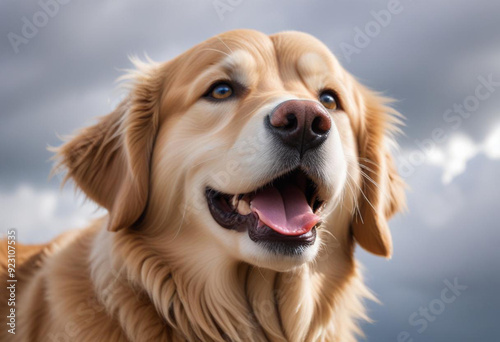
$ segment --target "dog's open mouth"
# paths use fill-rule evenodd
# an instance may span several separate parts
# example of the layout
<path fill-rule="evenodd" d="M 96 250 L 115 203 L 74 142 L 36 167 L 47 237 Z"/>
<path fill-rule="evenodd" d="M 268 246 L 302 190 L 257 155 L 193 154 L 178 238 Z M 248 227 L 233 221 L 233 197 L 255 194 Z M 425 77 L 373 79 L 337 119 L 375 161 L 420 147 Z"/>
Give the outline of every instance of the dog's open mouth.
<path fill-rule="evenodd" d="M 226 194 L 210 188 L 206 188 L 206 195 L 210 212 L 217 223 L 222 227 L 242 232 L 247 231 L 251 239 L 256 242 L 264 242 L 276 244 L 285 247 L 300 247 L 314 244 L 316 237 L 316 227 L 320 222 L 320 217 L 317 215 L 324 202 L 318 197 L 317 185 L 302 171 L 298 169 L 292 172 L 280 177 L 252 192 L 243 194 Z"/>

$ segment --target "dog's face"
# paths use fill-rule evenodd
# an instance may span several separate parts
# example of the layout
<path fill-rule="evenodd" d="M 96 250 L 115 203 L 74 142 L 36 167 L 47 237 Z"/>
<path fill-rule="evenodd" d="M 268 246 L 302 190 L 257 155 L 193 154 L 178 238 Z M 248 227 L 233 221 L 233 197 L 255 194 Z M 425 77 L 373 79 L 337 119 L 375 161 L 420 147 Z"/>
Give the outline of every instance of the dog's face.
<path fill-rule="evenodd" d="M 176 239 L 187 254 L 202 257 L 220 257 L 278 270 L 285 270 L 314 260 L 326 234 L 334 234 L 344 251 L 352 251 L 352 233 L 361 245 L 374 253 L 389 256 L 392 250 L 386 219 L 400 207 L 402 183 L 394 172 L 384 139 L 395 121 L 379 98 L 358 84 L 340 65 L 324 45 L 308 35 L 297 33 L 285 33 L 269 36 L 253 31 L 233 31 L 204 42 L 166 64 L 145 66 L 138 72 L 130 95 L 115 112 L 65 145 L 61 151 L 70 174 L 87 194 L 110 211 L 109 229 L 114 230 L 135 225 L 161 241 Z"/>

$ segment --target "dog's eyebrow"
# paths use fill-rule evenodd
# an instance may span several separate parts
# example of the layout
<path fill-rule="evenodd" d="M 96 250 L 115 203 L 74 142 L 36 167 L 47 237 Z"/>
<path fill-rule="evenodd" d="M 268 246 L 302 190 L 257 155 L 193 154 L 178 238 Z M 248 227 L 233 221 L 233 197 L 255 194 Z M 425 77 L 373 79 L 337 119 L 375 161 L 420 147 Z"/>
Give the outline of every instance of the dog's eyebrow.
<path fill-rule="evenodd" d="M 322 57 L 317 54 L 313 53 L 306 53 L 301 56 L 298 60 L 297 66 L 297 70 L 301 76 L 307 80 L 308 79 L 314 83 L 319 83 L 323 82 L 326 75 L 330 74 L 330 71 L 328 67 Z"/>
<path fill-rule="evenodd" d="M 235 81 L 242 85 L 247 86 L 252 85 L 252 74 L 255 74 L 256 63 L 255 60 L 251 54 L 243 50 L 236 50 L 222 59 L 217 63 L 211 66 L 199 75 L 193 83 L 194 89 L 198 89 L 206 87 L 209 84 L 218 79 L 226 79 Z"/>
<path fill-rule="evenodd" d="M 220 67 L 224 69 L 234 79 L 242 84 L 249 84 L 250 82 L 249 77 L 251 73 L 255 71 L 256 64 L 254 59 L 251 54 L 243 50 L 237 50 L 231 54 L 221 61 Z"/>
<path fill-rule="evenodd" d="M 346 91 L 346 83 L 349 83 L 344 77 L 344 73 L 340 72 L 341 68 L 339 62 L 335 59 L 330 60 L 330 65 L 321 55 L 314 53 L 305 53 L 298 59 L 297 70 L 302 79 L 310 89 L 321 90 L 326 87 L 331 88 L 336 91 L 342 93 Z"/>

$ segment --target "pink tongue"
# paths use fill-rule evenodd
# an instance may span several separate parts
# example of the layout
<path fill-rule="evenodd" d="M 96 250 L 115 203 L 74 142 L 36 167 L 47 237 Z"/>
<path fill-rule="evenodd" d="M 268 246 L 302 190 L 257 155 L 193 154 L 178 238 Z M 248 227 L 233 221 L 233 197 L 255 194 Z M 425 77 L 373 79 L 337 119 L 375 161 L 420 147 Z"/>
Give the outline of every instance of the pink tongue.
<path fill-rule="evenodd" d="M 266 225 L 277 232 L 284 235 L 295 236 L 301 235 L 310 231 L 319 221 L 319 217 L 313 213 L 311 208 L 308 204 L 304 193 L 296 185 L 287 185 L 279 189 L 274 187 L 265 189 L 257 193 L 251 203 L 252 212 L 256 212 L 259 218 L 259 226 Z"/>

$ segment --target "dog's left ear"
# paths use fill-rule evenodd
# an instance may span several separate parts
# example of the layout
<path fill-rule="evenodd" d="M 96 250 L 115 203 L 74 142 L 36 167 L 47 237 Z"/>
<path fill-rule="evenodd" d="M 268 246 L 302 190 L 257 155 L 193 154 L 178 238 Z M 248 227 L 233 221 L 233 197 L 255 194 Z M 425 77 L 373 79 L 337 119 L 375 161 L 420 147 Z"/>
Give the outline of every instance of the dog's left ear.
<path fill-rule="evenodd" d="M 358 143 L 361 171 L 365 173 L 361 188 L 364 194 L 360 195 L 359 215 L 355 216 L 352 223 L 352 230 L 354 237 L 363 248 L 372 253 L 389 258 L 392 254 L 392 239 L 388 224 L 388 219 L 397 212 L 405 208 L 406 204 L 404 189 L 405 184 L 398 174 L 389 149 L 389 143 L 392 139 L 392 134 L 399 129 L 396 126 L 400 124 L 399 115 L 396 111 L 386 105 L 387 100 L 368 90 L 361 88 L 365 91 L 362 97 L 364 102 L 363 106 L 364 118 L 361 125 Z"/>
<path fill-rule="evenodd" d="M 140 70 L 131 74 L 131 89 L 129 94 L 114 111 L 100 119 L 98 123 L 82 130 L 59 148 L 54 149 L 57 153 L 56 157 L 59 161 L 57 168 L 61 167 L 67 169 L 66 179 L 72 178 L 78 187 L 91 199 L 108 210 L 109 214 L 108 230 L 113 231 L 132 226 L 140 217 L 144 210 L 147 202 L 149 189 L 150 163 L 154 141 L 158 130 L 159 112 L 161 88 L 163 84 L 162 73 L 156 70 L 157 65 L 148 65 L 135 62 Z"/>

